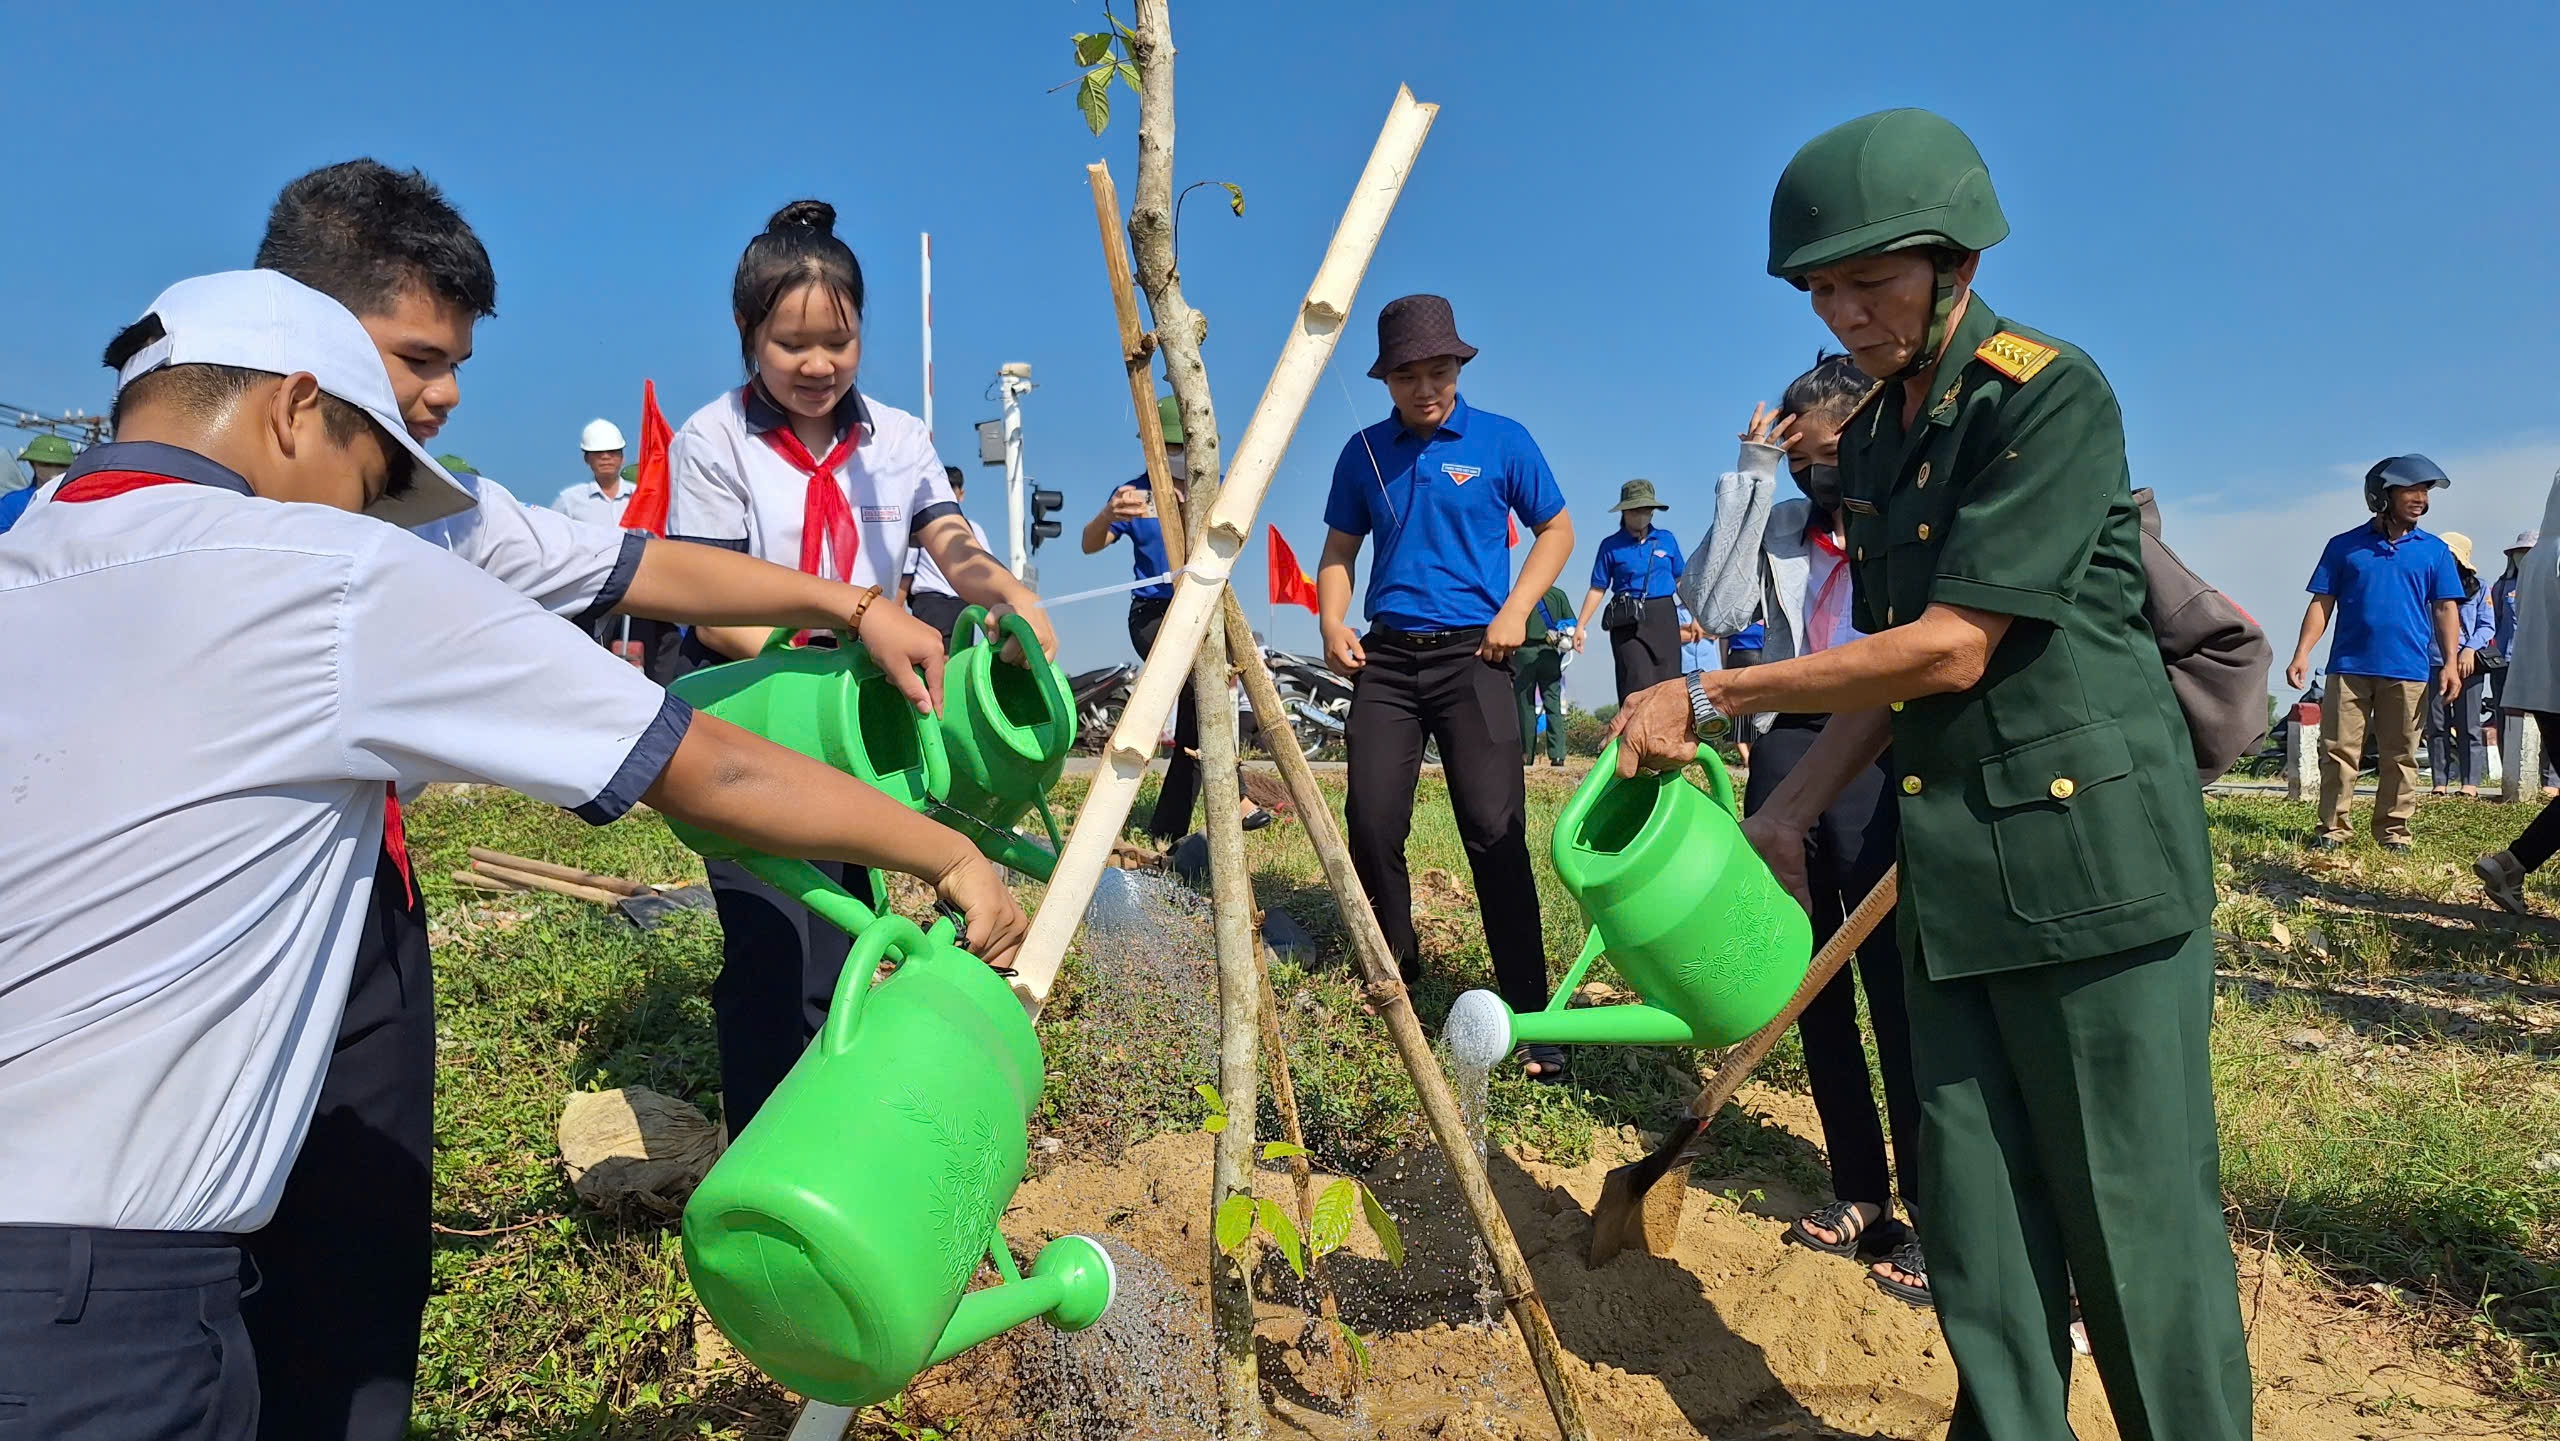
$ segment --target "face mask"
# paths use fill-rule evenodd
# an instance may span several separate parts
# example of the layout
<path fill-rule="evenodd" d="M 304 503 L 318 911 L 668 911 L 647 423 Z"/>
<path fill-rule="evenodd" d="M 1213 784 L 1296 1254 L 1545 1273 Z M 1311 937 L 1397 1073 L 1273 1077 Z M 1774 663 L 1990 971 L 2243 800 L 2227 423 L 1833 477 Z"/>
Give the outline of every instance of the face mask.
<path fill-rule="evenodd" d="M 1836 512 L 1841 502 L 1841 485 L 1839 471 L 1836 465 L 1811 464 L 1802 466 L 1790 465 L 1791 475 L 1816 509 L 1826 512 Z"/>
<path fill-rule="evenodd" d="M 1169 450 L 1167 457 L 1167 473 L 1174 482 L 1187 484 L 1188 477 L 1187 456 L 1185 451 L 1179 449 Z"/>

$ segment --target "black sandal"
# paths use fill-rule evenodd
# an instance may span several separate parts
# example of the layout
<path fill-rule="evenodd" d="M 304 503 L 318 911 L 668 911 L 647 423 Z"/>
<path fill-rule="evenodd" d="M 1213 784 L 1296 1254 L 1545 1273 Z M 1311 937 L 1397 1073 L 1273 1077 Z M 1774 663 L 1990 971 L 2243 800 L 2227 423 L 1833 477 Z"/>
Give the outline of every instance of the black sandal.
<path fill-rule="evenodd" d="M 1532 1043 L 1522 1047 L 1521 1052 L 1526 1061 L 1541 1068 L 1536 1074 L 1523 1073 L 1532 1081 L 1544 1084 L 1556 1084 L 1568 1079 L 1570 1066 L 1567 1053 L 1564 1046 Z"/>
<path fill-rule="evenodd" d="M 1790 1223 L 1782 1240 L 1823 1254 L 1844 1259 L 1856 1256 L 1871 1225 L 1862 1226 L 1853 1234 L 1849 1228 L 1849 1221 L 1858 1202 L 1836 1201 Z M 1820 1226 L 1841 1239 L 1825 1242 L 1808 1230 L 1812 1226 Z"/>
<path fill-rule="evenodd" d="M 1934 1309 L 1934 1298 L 1925 1283 L 1926 1264 L 1920 1241 L 1915 1234 L 1876 1261 L 1895 1270 L 1924 1278 L 1923 1284 L 1916 1286 L 1870 1269 L 1868 1278 L 1883 1293 L 1917 1309 Z"/>

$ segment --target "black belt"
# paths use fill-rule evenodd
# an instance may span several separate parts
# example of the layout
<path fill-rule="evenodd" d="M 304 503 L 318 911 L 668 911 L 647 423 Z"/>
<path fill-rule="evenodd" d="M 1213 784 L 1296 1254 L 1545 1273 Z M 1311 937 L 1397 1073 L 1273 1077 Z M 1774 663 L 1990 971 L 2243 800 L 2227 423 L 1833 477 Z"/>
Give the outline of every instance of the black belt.
<path fill-rule="evenodd" d="M 1462 644 L 1472 648 L 1481 643 L 1487 628 L 1482 626 L 1439 631 L 1411 632 L 1382 624 L 1373 624 L 1369 639 L 1413 650 L 1434 650 Z"/>

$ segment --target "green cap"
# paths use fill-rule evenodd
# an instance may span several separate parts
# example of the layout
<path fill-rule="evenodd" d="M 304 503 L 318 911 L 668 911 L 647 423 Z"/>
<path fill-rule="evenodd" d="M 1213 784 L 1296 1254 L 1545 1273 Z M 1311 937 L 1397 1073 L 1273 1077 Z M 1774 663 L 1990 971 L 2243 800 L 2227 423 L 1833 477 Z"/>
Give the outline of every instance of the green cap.
<path fill-rule="evenodd" d="M 1896 109 L 1863 116 L 1825 132 L 1802 146 L 1781 175 L 1771 204 L 1768 273 L 1803 286 L 1806 272 L 1850 259 L 1913 246 L 1938 245 L 1969 252 L 1985 251 L 2009 233 L 1986 167 L 1973 142 L 1953 123 L 1924 109 Z"/>
<path fill-rule="evenodd" d="M 1186 444 L 1176 396 L 1166 395 L 1160 398 L 1158 407 L 1164 442 L 1169 446 Z"/>
<path fill-rule="evenodd" d="M 437 457 L 437 463 L 449 473 L 456 474 L 479 475 L 475 466 L 457 454 L 447 453 Z"/>
<path fill-rule="evenodd" d="M 76 461 L 76 453 L 68 441 L 59 435 L 41 433 L 19 453 L 19 459 L 30 464 L 47 464 L 67 467 Z"/>
<path fill-rule="evenodd" d="M 1667 505 L 1656 497 L 1654 484 L 1648 479 L 1636 479 L 1623 483 L 1618 503 L 1609 508 L 1612 513 L 1636 509 L 1669 509 Z"/>
<path fill-rule="evenodd" d="M 637 483 L 639 468 L 637 462 L 625 465 L 620 474 L 620 478 L 626 483 Z"/>

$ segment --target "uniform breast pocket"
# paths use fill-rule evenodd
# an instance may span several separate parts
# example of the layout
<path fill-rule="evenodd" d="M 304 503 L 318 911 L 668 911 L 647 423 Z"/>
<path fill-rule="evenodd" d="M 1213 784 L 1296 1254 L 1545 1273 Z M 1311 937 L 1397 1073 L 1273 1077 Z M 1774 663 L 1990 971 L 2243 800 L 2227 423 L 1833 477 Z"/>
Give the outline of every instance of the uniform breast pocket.
<path fill-rule="evenodd" d="M 2016 917 L 2029 923 L 2053 921 L 2148 900 L 2168 891 L 2172 878 L 2156 823 L 2133 768 L 2128 745 L 2116 721 L 2100 721 L 2017 747 L 1983 762 L 1982 783 L 2008 904 Z"/>

